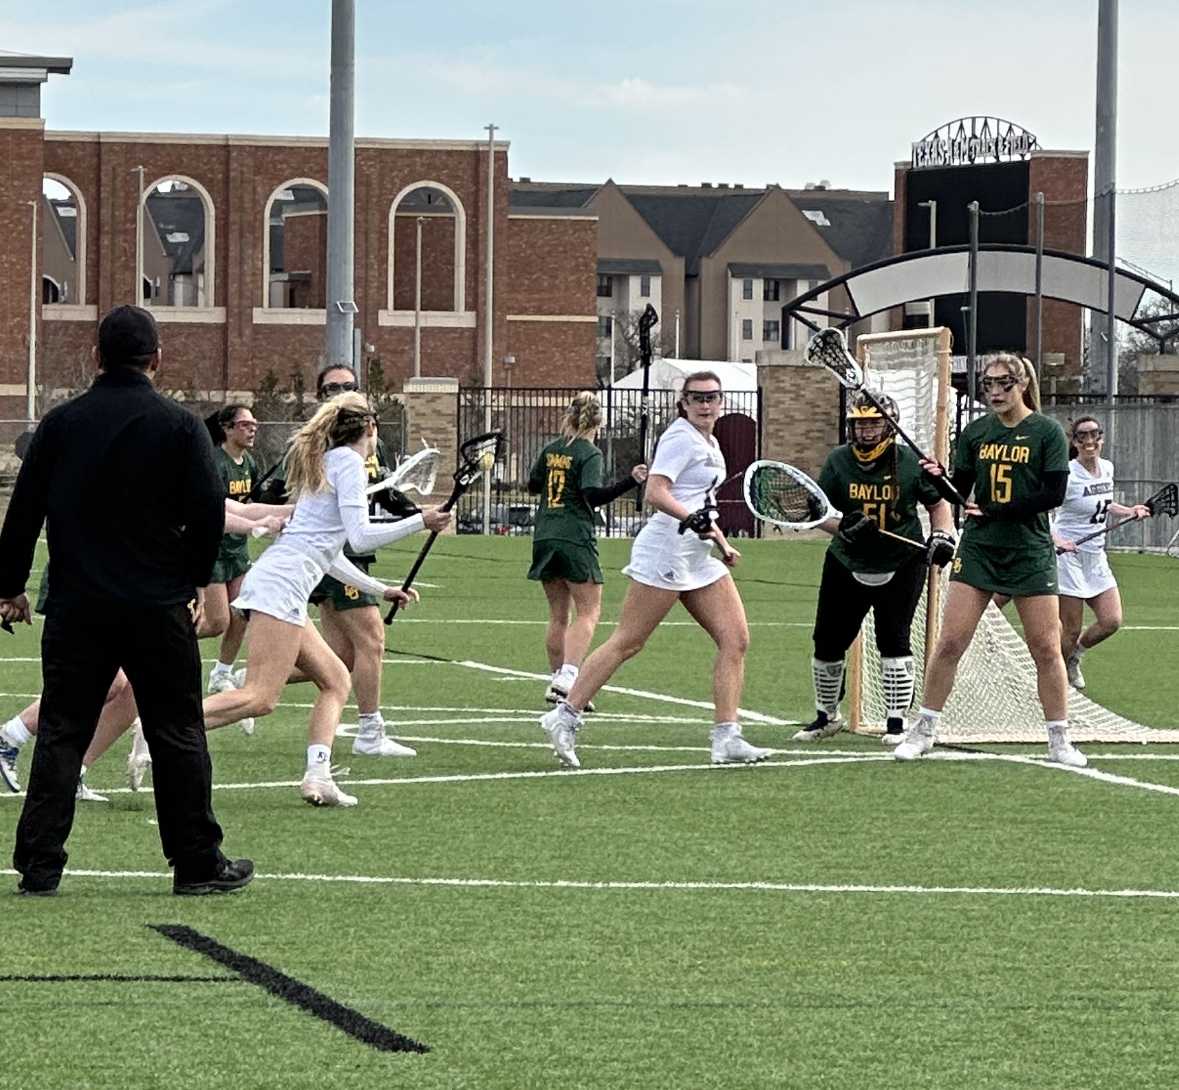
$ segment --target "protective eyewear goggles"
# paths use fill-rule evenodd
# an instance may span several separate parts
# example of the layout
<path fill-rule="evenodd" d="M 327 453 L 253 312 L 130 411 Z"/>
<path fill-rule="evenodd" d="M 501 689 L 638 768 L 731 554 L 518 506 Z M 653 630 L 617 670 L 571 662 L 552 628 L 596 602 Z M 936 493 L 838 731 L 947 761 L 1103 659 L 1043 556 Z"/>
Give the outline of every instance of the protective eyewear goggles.
<path fill-rule="evenodd" d="M 1018 379 L 1010 375 L 1004 376 L 985 376 L 980 381 L 980 386 L 983 391 L 989 392 L 993 390 L 1000 390 L 1004 392 L 1010 392 L 1018 383 Z"/>
<path fill-rule="evenodd" d="M 354 381 L 346 381 L 344 382 L 333 382 L 325 383 L 320 389 L 320 396 L 323 398 L 330 398 L 342 393 L 350 392 L 354 392 L 359 389 L 358 384 Z"/>
<path fill-rule="evenodd" d="M 1104 431 L 1100 428 L 1081 428 L 1073 432 L 1073 439 L 1079 441 L 1094 440 L 1094 441 L 1102 439 L 1104 435 Z"/>
<path fill-rule="evenodd" d="M 723 399 L 723 393 L 720 391 L 689 391 L 684 394 L 684 399 L 696 405 L 713 404 L 720 403 Z"/>

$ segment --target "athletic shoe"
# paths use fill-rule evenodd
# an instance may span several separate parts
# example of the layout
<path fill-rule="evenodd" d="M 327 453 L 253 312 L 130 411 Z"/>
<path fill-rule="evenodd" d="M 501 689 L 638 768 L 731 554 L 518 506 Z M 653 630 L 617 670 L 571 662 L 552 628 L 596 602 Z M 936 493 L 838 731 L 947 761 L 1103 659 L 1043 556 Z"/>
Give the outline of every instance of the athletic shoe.
<path fill-rule="evenodd" d="M 1069 740 L 1065 728 L 1058 726 L 1048 727 L 1048 761 L 1070 767 L 1081 768 L 1087 767 L 1087 759 L 1080 751 L 1075 748 Z"/>
<path fill-rule="evenodd" d="M 1066 658 L 1066 669 L 1068 681 L 1071 686 L 1080 691 L 1084 691 L 1086 684 L 1080 665 L 1082 657 L 1074 652 Z"/>
<path fill-rule="evenodd" d="M 21 787 L 17 777 L 16 766 L 20 751 L 19 747 L 9 744 L 0 736 L 0 779 L 8 790 L 15 794 L 21 792 Z"/>
<path fill-rule="evenodd" d="M 936 741 L 936 729 L 933 721 L 925 717 L 919 717 L 909 729 L 894 750 L 894 756 L 897 760 L 910 761 L 923 756 L 931 751 Z"/>
<path fill-rule="evenodd" d="M 243 667 L 232 671 L 231 675 L 234 687 L 238 689 L 244 687 L 246 678 L 247 668 Z"/>
<path fill-rule="evenodd" d="M 839 733 L 843 728 L 843 721 L 837 716 L 832 720 L 825 711 L 818 711 L 816 718 L 812 723 L 796 732 L 792 737 L 792 741 L 799 742 L 816 742 Z"/>
<path fill-rule="evenodd" d="M 22 878 L 18 885 L 16 893 L 23 896 L 45 897 L 56 896 L 58 892 L 58 888 L 56 884 L 52 886 L 28 883 L 27 879 Z"/>
<path fill-rule="evenodd" d="M 385 734 L 383 726 L 379 731 L 358 734 L 353 741 L 352 750 L 353 755 L 359 755 L 383 757 L 413 757 L 417 755 L 416 750 L 400 743 Z"/>
<path fill-rule="evenodd" d="M 313 769 L 307 769 L 301 785 L 301 795 L 308 804 L 320 807 L 355 807 L 358 803 L 358 799 L 345 793 L 337 786 L 332 777 L 330 771 Z"/>
<path fill-rule="evenodd" d="M 242 733 L 248 737 L 253 736 L 255 732 L 255 719 L 252 717 L 246 717 L 238 721 L 238 725 Z"/>
<path fill-rule="evenodd" d="M 751 764 L 763 761 L 771 755 L 772 750 L 753 746 L 744 739 L 738 727 L 730 727 L 713 728 L 710 733 L 711 747 L 711 763 L 716 764 L 741 763 Z"/>
<path fill-rule="evenodd" d="M 882 745 L 894 747 L 898 745 L 903 741 L 905 732 L 904 720 L 899 717 L 890 717 L 887 721 L 885 733 L 881 737 Z"/>
<path fill-rule="evenodd" d="M 199 879 L 181 879 L 179 872 L 174 875 L 173 895 L 205 895 L 237 892 L 246 886 L 254 878 L 254 864 L 249 858 L 232 861 L 222 858 L 213 874 Z"/>
<path fill-rule="evenodd" d="M 553 747 L 554 754 L 564 766 L 574 768 L 580 768 L 580 762 L 575 751 L 576 734 L 580 724 L 579 717 L 571 724 L 562 711 L 562 705 L 542 716 L 539 722 L 541 727 L 548 736 Z"/>
<path fill-rule="evenodd" d="M 80 777 L 77 786 L 75 799 L 79 802 L 107 803 L 110 801 L 108 797 L 97 792 L 87 786 L 83 778 Z"/>
<path fill-rule="evenodd" d="M 132 745 L 127 764 L 128 783 L 131 791 L 137 792 L 141 789 L 145 775 L 152 763 L 150 752 L 144 739 L 141 722 L 137 719 L 133 724 L 132 737 Z"/>
<path fill-rule="evenodd" d="M 555 683 L 550 683 L 545 693 L 545 702 L 556 705 L 568 699 L 568 690 L 560 687 Z M 592 701 L 588 702 L 583 710 L 584 713 L 591 713 L 596 710 Z"/>
<path fill-rule="evenodd" d="M 230 691 L 240 688 L 240 684 L 236 680 L 234 672 L 230 671 L 210 673 L 207 685 L 207 694 L 215 694 Z"/>

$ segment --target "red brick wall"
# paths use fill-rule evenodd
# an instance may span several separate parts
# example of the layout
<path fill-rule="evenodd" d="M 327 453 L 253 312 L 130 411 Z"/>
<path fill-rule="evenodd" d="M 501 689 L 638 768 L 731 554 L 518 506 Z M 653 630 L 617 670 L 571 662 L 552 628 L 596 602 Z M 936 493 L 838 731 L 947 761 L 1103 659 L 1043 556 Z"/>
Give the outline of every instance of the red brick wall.
<path fill-rule="evenodd" d="M 307 272 L 311 278 L 305 286 L 301 281 L 295 291 L 294 299 L 296 307 L 324 309 L 326 294 L 327 216 L 325 212 L 316 214 L 301 214 L 288 217 L 284 220 L 283 233 L 283 263 L 285 272 Z"/>
<path fill-rule="evenodd" d="M 508 314 L 596 314 L 597 222 L 585 219 L 512 217 L 508 235 L 509 277 L 504 296 L 504 308 Z"/>
<path fill-rule="evenodd" d="M 511 321 L 509 325 L 509 350 L 515 358 L 511 379 L 512 386 L 577 386 L 596 388 L 597 384 L 594 362 L 596 339 L 596 322 L 533 322 Z M 497 366 L 495 370 L 495 382 L 504 381 L 503 369 Z"/>
<path fill-rule="evenodd" d="M 33 251 L 33 208 L 26 202 L 35 201 L 40 205 L 42 169 L 42 131 L 30 128 L 0 128 L 0 161 L 5 165 L 0 172 L 0 320 L 0 384 L 23 384 L 27 375 Z M 40 299 L 40 275 L 36 279 L 37 300 Z M 40 229 L 40 211 L 38 207 L 38 225 Z"/>

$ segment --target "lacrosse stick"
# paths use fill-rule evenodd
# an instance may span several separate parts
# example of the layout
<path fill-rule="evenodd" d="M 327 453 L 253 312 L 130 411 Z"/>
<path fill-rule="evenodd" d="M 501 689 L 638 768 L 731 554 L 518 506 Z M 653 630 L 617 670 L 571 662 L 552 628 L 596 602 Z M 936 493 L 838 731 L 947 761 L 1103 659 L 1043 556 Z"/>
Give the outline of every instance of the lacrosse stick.
<path fill-rule="evenodd" d="M 440 451 L 434 448 L 426 448 L 401 461 L 389 476 L 367 487 L 365 495 L 372 496 L 384 490 L 395 490 L 403 492 L 415 491 L 422 496 L 429 495 L 434 490 Z"/>
<path fill-rule="evenodd" d="M 438 510 L 449 512 L 478 476 L 491 470 L 501 453 L 504 441 L 503 432 L 491 431 L 466 440 L 459 448 L 459 465 L 453 477 L 454 485 L 450 495 Z M 432 530 L 402 584 L 402 590 L 408 591 L 439 534 Z M 385 617 L 385 624 L 391 624 L 400 606 L 395 601 Z"/>
<path fill-rule="evenodd" d="M 1164 486 L 1143 503 L 1150 511 L 1152 516 L 1163 514 L 1173 517 L 1179 513 L 1179 487 L 1174 482 Z M 1131 522 L 1140 521 L 1139 516 L 1131 516 L 1082 537 L 1073 542 L 1074 545 L 1079 545 L 1111 532 Z M 1064 550 L 1057 549 L 1058 554 Z"/>
<path fill-rule="evenodd" d="M 863 370 L 858 361 L 848 352 L 842 331 L 832 326 L 820 331 L 811 338 L 806 349 L 807 362 L 819 364 L 831 371 L 844 387 L 863 394 L 893 427 L 898 435 L 922 461 L 932 461 L 902 428 L 897 420 L 887 410 L 866 386 Z M 965 506 L 967 501 L 950 481 L 943 468 L 941 483 L 957 505 Z"/>
<path fill-rule="evenodd" d="M 830 519 L 842 519 L 842 513 L 833 507 L 820 486 L 802 471 L 788 464 L 769 460 L 759 460 L 750 464 L 745 471 L 743 488 L 746 506 L 758 519 L 785 529 L 799 531 L 816 528 Z M 875 532 L 920 551 L 926 551 L 925 544 L 877 527 Z"/>

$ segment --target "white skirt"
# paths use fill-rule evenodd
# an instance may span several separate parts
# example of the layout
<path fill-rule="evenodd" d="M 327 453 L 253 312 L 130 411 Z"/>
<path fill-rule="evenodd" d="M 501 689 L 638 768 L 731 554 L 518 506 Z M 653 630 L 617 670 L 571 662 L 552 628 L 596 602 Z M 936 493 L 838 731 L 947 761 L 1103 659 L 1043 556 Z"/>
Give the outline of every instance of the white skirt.
<path fill-rule="evenodd" d="M 1058 574 L 1058 594 L 1088 600 L 1093 598 L 1118 585 L 1109 564 L 1105 550 L 1091 552 L 1087 551 L 1067 552 L 1059 554 L 1057 558 Z"/>
<path fill-rule="evenodd" d="M 728 568 L 712 554 L 712 543 L 703 541 L 690 531 L 680 536 L 674 526 L 668 527 L 653 521 L 643 527 L 633 543 L 630 561 L 621 572 L 639 583 L 661 589 L 681 592 L 693 590 L 710 585 L 729 574 Z"/>
<path fill-rule="evenodd" d="M 230 605 L 242 614 L 257 611 L 299 627 L 305 626 L 308 618 L 308 599 L 324 574 L 320 565 L 313 559 L 292 550 L 283 550 L 276 544 L 267 549 L 244 576 L 239 594 Z"/>

